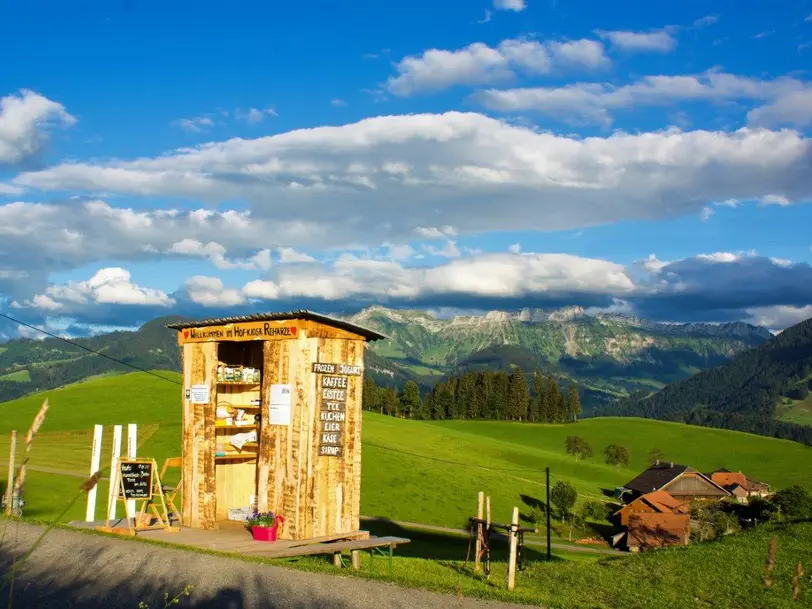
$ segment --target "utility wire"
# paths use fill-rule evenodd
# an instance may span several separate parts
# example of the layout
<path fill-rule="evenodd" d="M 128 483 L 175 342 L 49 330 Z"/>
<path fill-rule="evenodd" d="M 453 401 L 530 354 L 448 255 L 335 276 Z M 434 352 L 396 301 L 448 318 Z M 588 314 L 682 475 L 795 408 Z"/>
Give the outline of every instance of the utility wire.
<path fill-rule="evenodd" d="M 176 385 L 183 385 L 179 381 L 157 374 L 153 372 L 129 363 L 107 355 L 60 336 L 51 333 L 43 329 L 16 319 L 4 313 L 0 312 L 0 316 L 12 322 L 32 329 L 42 333 L 50 337 L 60 340 L 78 348 L 82 349 L 91 353 L 105 358 L 117 363 L 145 373 Z"/>

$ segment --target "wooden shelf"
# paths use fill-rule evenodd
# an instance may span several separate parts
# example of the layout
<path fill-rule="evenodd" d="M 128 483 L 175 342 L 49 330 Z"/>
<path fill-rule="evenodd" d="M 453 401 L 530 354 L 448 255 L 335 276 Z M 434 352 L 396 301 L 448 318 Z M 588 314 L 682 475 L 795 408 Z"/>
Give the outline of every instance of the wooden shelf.
<path fill-rule="evenodd" d="M 217 385 L 225 385 L 240 386 L 244 386 L 261 385 L 262 381 L 229 381 L 223 380 L 221 381 L 217 381 Z"/>
<path fill-rule="evenodd" d="M 257 460 L 257 453 L 238 453 L 227 453 L 224 455 L 216 455 L 214 460 L 240 459 Z"/>
<path fill-rule="evenodd" d="M 257 429 L 259 425 L 255 424 L 248 425 L 215 425 L 215 429 L 221 430 L 252 429 Z"/>

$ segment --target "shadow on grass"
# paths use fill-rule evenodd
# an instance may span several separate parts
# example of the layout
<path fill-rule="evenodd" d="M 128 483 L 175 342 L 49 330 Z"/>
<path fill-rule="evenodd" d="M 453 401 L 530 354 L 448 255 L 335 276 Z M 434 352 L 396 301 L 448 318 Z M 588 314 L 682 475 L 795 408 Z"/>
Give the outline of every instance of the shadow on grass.
<path fill-rule="evenodd" d="M 409 529 L 389 520 L 383 519 L 362 519 L 362 528 L 375 536 L 396 536 L 411 539 L 410 543 L 396 547 L 394 553 L 398 556 L 443 561 L 465 561 L 467 556 L 469 561 L 473 562 L 475 549 L 472 537 L 447 533 Z M 501 535 L 491 535 L 491 562 L 507 561 L 509 550 L 507 538 Z M 524 553 L 527 561 L 546 561 L 546 549 L 535 546 L 524 545 Z M 554 556 L 551 560 L 564 560 Z"/>

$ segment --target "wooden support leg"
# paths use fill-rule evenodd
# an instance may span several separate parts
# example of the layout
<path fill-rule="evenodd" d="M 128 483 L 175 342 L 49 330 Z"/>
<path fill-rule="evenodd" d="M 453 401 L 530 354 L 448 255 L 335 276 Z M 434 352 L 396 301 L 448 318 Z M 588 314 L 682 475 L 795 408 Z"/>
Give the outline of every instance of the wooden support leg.
<path fill-rule="evenodd" d="M 336 551 L 333 555 L 333 563 L 335 567 L 340 568 L 342 565 L 341 553 Z"/>
<path fill-rule="evenodd" d="M 480 491 L 478 494 L 478 501 L 477 516 L 475 548 L 474 571 L 475 573 L 479 573 L 481 569 L 480 565 L 480 561 L 482 549 L 482 522 L 483 514 L 484 492 Z"/>
<path fill-rule="evenodd" d="M 360 550 L 352 550 L 351 555 L 352 566 L 353 570 L 358 571 L 360 568 Z"/>

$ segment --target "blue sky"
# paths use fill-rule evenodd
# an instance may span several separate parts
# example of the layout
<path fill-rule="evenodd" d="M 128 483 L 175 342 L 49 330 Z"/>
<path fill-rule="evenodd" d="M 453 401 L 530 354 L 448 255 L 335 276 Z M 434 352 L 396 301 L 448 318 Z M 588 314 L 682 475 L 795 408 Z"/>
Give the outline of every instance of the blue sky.
<path fill-rule="evenodd" d="M 653 316 L 664 321 L 741 319 L 779 329 L 812 315 L 812 205 L 812 2 L 608 2 L 517 0 L 308 4 L 165 2 L 33 2 L 5 8 L 0 34 L 10 61 L 0 67 L 0 309 L 29 322 L 86 333 L 101 325 L 130 327 L 162 314 L 202 315 L 308 306 L 323 311 L 351 311 L 367 305 L 478 308 L 574 305 Z M 18 328 L 2 326 L 0 338 L 17 336 Z"/>

